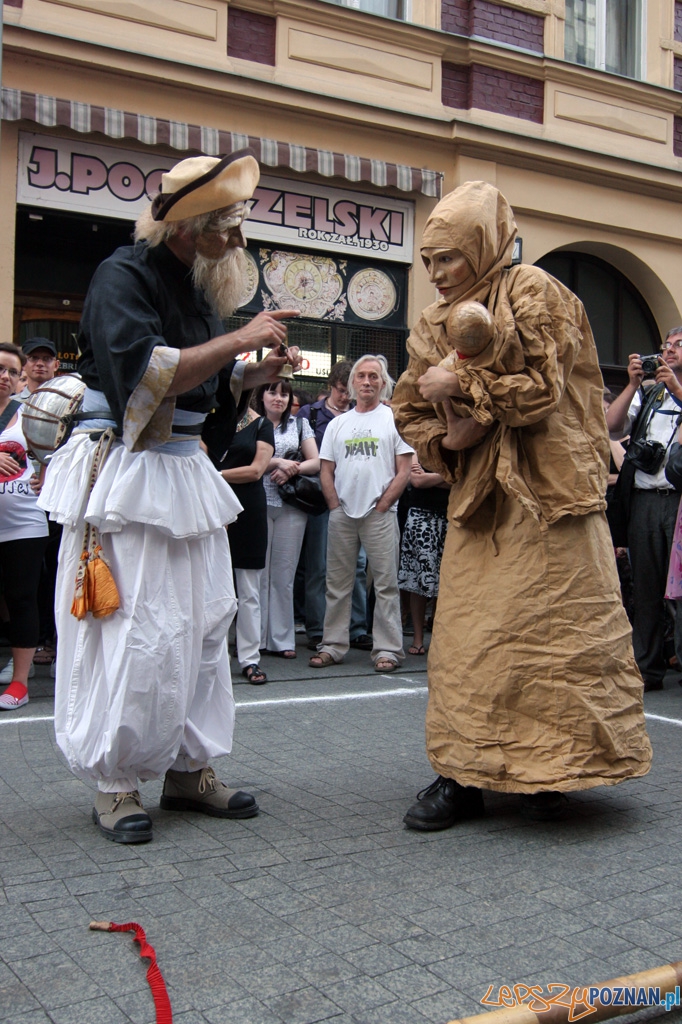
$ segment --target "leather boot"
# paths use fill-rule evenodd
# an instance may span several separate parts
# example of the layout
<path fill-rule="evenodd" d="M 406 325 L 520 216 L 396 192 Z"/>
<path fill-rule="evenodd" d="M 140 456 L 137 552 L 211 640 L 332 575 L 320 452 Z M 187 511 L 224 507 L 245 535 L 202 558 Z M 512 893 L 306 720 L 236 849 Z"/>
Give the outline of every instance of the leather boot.
<path fill-rule="evenodd" d="M 534 821 L 554 821 L 559 820 L 565 815 L 568 803 L 567 797 L 561 793 L 550 791 L 540 791 L 533 794 L 521 794 L 520 799 L 520 808 L 523 818 Z"/>
<path fill-rule="evenodd" d="M 459 821 L 484 815 L 484 804 L 481 790 L 474 787 L 463 787 L 454 780 L 439 776 L 430 786 L 418 793 L 417 800 L 409 809 L 403 820 L 409 828 L 426 831 L 434 831 L 448 828 Z"/>
<path fill-rule="evenodd" d="M 166 774 L 160 804 L 161 809 L 179 811 L 194 811 L 217 817 L 242 819 L 254 816 L 258 813 L 259 809 L 255 799 L 252 795 L 239 790 L 230 789 L 216 778 L 214 770 L 208 766 L 193 772 L 185 772 L 169 769 Z"/>
<path fill-rule="evenodd" d="M 118 843 L 140 843 L 152 840 L 152 822 L 149 816 L 144 810 L 138 791 L 113 793 L 107 793 L 98 791 L 92 813 L 93 820 L 106 838 Z"/>

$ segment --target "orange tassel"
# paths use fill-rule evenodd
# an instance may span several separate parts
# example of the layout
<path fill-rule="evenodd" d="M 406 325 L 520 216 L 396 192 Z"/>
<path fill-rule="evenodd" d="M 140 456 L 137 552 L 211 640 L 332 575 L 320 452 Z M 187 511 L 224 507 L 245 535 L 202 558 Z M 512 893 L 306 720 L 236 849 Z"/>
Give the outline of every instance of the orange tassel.
<path fill-rule="evenodd" d="M 95 618 L 104 618 L 114 613 L 120 606 L 120 597 L 111 570 L 99 544 L 90 552 L 85 571 L 85 588 L 88 608 Z"/>
<path fill-rule="evenodd" d="M 99 543 L 99 536 L 96 526 L 86 523 L 84 534 L 83 547 L 76 578 L 74 598 L 72 603 L 71 612 L 78 620 L 84 619 L 89 610 L 95 618 L 104 618 L 114 613 L 120 606 L 120 597 L 108 562 Z M 95 453 L 91 472 L 89 492 L 91 492 L 103 464 L 107 457 L 114 438 L 113 430 L 108 429 L 101 437 Z"/>

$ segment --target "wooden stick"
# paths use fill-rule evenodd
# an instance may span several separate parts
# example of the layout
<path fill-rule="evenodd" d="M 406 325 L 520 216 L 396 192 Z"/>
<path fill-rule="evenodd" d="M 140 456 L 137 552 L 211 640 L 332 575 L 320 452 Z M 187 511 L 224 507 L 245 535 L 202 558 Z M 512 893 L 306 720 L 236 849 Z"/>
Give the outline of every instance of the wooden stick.
<path fill-rule="evenodd" d="M 580 1019 L 589 1024 L 607 1020 L 620 1015 L 636 1012 L 650 1003 L 637 1005 L 625 1004 L 625 990 L 635 990 L 635 996 L 642 988 L 648 999 L 649 989 L 659 989 L 661 1003 L 669 1010 L 678 1003 L 666 1000 L 666 996 L 679 997 L 679 988 L 682 984 L 682 960 L 668 965 L 664 965 L 631 975 L 619 977 L 593 986 L 578 986 L 572 989 L 563 985 L 552 986 L 558 990 L 566 988 L 564 993 L 556 992 L 554 997 L 562 1002 L 552 1002 L 552 993 L 545 995 L 541 986 L 533 986 L 537 994 L 533 994 L 526 985 L 516 986 L 517 993 L 506 998 L 517 999 L 515 1005 L 508 1005 L 500 1009 L 450 1021 L 449 1024 L 573 1024 Z M 607 991 L 611 992 L 609 998 L 602 1003 L 601 996 Z M 620 989 L 620 1000 L 616 991 Z"/>

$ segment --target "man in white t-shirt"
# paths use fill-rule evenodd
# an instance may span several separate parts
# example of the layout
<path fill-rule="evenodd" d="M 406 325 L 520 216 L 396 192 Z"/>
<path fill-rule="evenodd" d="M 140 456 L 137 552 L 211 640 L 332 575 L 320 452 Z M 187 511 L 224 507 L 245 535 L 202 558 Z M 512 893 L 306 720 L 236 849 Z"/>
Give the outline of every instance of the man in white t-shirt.
<path fill-rule="evenodd" d="M 412 451 L 396 431 L 392 410 L 382 402 L 391 397 L 393 385 L 384 356 L 364 355 L 354 364 L 349 377 L 349 393 L 358 402 L 354 409 L 333 419 L 326 429 L 320 454 L 322 488 L 330 510 L 327 553 L 326 608 L 323 639 L 317 654 L 310 658 L 310 667 L 322 668 L 341 662 L 349 647 L 350 607 L 358 549 L 363 544 L 374 580 L 376 603 L 374 612 L 372 661 L 377 672 L 392 672 L 404 658 L 398 581 L 399 531 L 397 521 L 397 502 L 409 479 Z"/>

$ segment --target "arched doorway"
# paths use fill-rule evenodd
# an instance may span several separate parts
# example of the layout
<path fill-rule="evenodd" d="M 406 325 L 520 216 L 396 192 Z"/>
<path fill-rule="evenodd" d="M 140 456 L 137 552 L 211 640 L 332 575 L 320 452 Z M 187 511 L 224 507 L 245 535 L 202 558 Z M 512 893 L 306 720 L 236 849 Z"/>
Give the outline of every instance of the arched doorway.
<path fill-rule="evenodd" d="M 591 254 L 570 250 L 561 250 L 549 253 L 538 260 L 536 265 L 547 271 L 571 289 L 584 303 L 593 332 L 603 373 L 607 384 L 623 385 L 627 379 L 624 369 L 630 352 L 649 353 L 659 351 L 661 340 L 659 329 L 648 305 L 640 293 L 624 274 L 603 259 Z"/>

